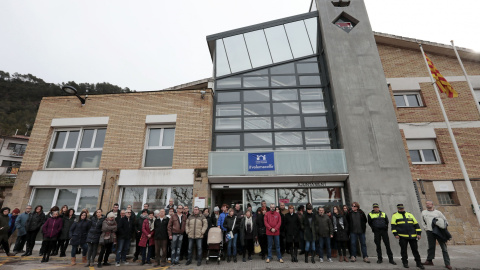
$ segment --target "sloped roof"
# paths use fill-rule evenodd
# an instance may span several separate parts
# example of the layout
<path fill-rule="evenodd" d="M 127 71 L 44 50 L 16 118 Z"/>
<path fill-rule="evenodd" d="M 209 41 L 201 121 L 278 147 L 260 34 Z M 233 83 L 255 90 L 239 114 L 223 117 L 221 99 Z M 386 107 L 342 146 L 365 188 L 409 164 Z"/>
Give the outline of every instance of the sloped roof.
<path fill-rule="evenodd" d="M 374 32 L 375 39 L 377 43 L 389 45 L 406 48 L 414 50 L 419 50 L 419 43 L 421 43 L 425 51 L 428 52 L 445 55 L 453 57 L 456 57 L 455 53 L 451 45 L 442 44 L 423 40 L 405 37 L 389 34 L 377 32 Z M 480 53 L 470 49 L 457 46 L 457 50 L 462 60 L 468 60 L 473 61 L 480 62 Z"/>

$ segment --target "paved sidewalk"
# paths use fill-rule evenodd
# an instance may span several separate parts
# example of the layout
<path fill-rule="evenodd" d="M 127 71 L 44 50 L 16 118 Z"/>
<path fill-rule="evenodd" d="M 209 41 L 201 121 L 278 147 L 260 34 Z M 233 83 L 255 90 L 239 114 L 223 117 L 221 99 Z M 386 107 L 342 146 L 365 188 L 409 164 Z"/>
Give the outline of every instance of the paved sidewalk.
<path fill-rule="evenodd" d="M 396 267 L 384 261 L 384 264 L 377 264 L 374 257 L 370 257 L 371 263 L 369 264 L 362 262 L 351 263 L 339 262 L 335 258 L 333 263 L 324 262 L 319 264 L 317 256 L 315 264 L 307 263 L 304 262 L 304 256 L 299 256 L 299 263 L 294 263 L 290 262 L 290 257 L 287 253 L 284 258 L 285 262 L 283 264 L 276 261 L 267 264 L 257 256 L 254 256 L 254 260 L 249 262 L 242 262 L 240 256 L 237 263 L 222 261 L 219 265 L 212 263 L 206 265 L 204 260 L 201 266 L 197 268 L 196 263 L 186 266 L 184 259 L 179 266 L 159 267 L 155 268 L 151 265 L 147 265 L 141 266 L 138 262 L 115 267 L 113 260 L 113 255 L 110 255 L 111 266 L 105 266 L 101 269 L 121 269 L 126 270 L 145 269 L 167 269 L 171 270 L 176 269 L 226 269 L 230 270 L 235 269 L 316 269 L 320 268 L 327 269 L 404 269 L 402 265 L 399 257 L 395 257 Z M 81 256 L 77 256 L 77 265 L 73 267 L 69 266 L 70 258 L 51 257 L 50 263 L 40 263 L 41 258 L 32 256 L 26 257 L 6 257 L 3 253 L 0 257 L 0 270 L 21 270 L 44 269 L 87 269 L 81 262 Z M 480 246 L 449 246 L 449 252 L 454 269 L 480 269 Z M 445 269 L 440 249 L 437 245 L 436 256 L 434 262 L 435 266 L 426 266 L 427 270 Z M 410 258 L 410 269 L 416 269 L 414 260 Z M 97 269 L 96 266 L 89 269 Z M 422 256 L 422 261 L 426 260 Z"/>

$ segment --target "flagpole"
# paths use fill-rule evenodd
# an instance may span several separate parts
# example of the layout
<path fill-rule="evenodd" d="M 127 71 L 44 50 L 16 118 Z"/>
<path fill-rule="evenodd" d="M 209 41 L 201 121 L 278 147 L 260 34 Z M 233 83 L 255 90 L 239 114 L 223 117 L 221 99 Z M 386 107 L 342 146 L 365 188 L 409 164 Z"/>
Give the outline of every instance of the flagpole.
<path fill-rule="evenodd" d="M 458 159 L 463 176 L 464 177 L 468 192 L 474 208 L 479 226 L 480 224 L 480 211 L 478 203 L 474 192 L 465 166 L 455 138 L 449 121 L 444 107 L 435 81 L 431 74 L 430 69 L 423 50 L 422 44 L 419 44 L 422 54 L 424 60 L 433 86 L 441 109 L 443 114 L 448 131 L 456 154 Z"/>
<path fill-rule="evenodd" d="M 453 40 L 451 40 L 451 43 L 455 53 L 459 62 L 465 77 L 469 87 L 474 99 L 477 109 L 480 115 L 480 106 L 478 98 L 477 98 L 472 85 L 468 76 L 465 69 L 461 59 L 459 55 Z"/>

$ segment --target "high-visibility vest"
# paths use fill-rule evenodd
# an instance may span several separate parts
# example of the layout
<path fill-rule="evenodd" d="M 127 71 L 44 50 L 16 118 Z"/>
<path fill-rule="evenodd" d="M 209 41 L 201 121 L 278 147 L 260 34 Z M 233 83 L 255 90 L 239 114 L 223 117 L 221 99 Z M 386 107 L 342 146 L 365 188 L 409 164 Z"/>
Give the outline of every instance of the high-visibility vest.
<path fill-rule="evenodd" d="M 393 214 L 391 223 L 392 233 L 396 236 L 412 239 L 416 239 L 417 235 L 421 235 L 421 230 L 419 225 L 416 219 L 411 213 L 407 212 L 399 213 L 401 212 L 397 212 Z"/>

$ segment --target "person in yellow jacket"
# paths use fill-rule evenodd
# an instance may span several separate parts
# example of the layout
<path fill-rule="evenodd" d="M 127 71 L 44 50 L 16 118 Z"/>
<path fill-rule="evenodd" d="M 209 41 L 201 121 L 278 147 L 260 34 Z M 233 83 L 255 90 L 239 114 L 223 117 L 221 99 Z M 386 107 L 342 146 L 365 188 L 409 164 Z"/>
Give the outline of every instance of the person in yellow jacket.
<path fill-rule="evenodd" d="M 407 247 L 409 243 L 416 262 L 416 266 L 421 269 L 425 269 L 421 262 L 421 258 L 418 251 L 418 247 L 417 240 L 421 240 L 421 229 L 417 221 L 414 216 L 410 213 L 405 211 L 403 203 L 397 205 L 398 212 L 394 213 L 391 220 L 391 226 L 392 232 L 397 240 L 398 238 L 401 250 L 402 261 L 404 268 L 409 268 L 408 264 L 408 260 Z"/>

